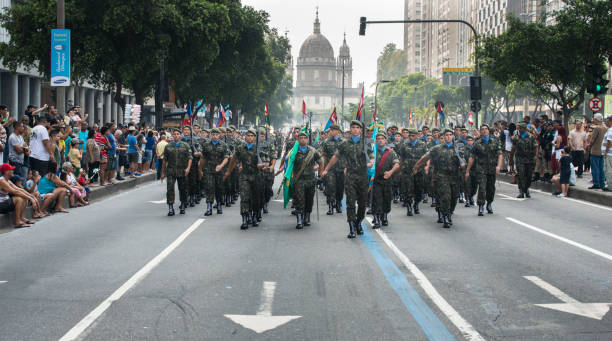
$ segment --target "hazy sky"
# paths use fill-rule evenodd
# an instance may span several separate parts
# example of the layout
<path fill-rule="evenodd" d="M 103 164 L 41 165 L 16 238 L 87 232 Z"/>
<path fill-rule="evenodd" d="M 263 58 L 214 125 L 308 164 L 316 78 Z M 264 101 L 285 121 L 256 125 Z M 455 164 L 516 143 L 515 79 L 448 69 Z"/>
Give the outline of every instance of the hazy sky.
<path fill-rule="evenodd" d="M 329 40 L 333 47 L 335 57 L 339 56 L 339 48 L 342 44 L 343 32 L 346 31 L 348 44 L 353 60 L 353 88 L 360 82 L 365 82 L 367 92 L 369 87 L 376 79 L 376 61 L 384 46 L 388 43 L 395 43 L 399 48 L 403 48 L 403 26 L 399 24 L 388 24 L 368 25 L 365 36 L 359 36 L 359 18 L 364 15 L 370 20 L 403 20 L 404 0 L 379 0 L 375 1 L 355 0 L 243 0 L 243 4 L 267 11 L 270 15 L 270 25 L 277 28 L 280 32 L 289 31 L 288 36 L 292 45 L 292 55 L 297 59 L 301 45 L 306 38 L 313 32 L 313 24 L 315 17 L 316 6 L 319 6 L 319 16 L 321 23 L 321 32 Z M 375 91 L 372 86 L 371 92 Z"/>

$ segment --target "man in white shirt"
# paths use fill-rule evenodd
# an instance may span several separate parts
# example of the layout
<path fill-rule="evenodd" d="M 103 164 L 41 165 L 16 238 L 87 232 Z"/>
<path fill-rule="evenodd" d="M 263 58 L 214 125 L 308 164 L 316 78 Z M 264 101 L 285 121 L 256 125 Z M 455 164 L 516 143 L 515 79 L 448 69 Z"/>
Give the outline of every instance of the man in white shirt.
<path fill-rule="evenodd" d="M 608 128 L 605 136 L 602 142 L 602 155 L 604 159 L 604 168 L 606 180 L 607 185 L 601 190 L 608 192 L 610 189 L 610 183 L 612 180 L 612 115 L 607 117 L 605 124 Z"/>
<path fill-rule="evenodd" d="M 37 119 L 37 125 L 32 130 L 30 138 L 30 147 L 31 151 L 30 158 L 30 168 L 39 172 L 41 177 L 47 174 L 49 161 L 54 161 L 53 150 L 53 145 L 49 138 L 48 129 L 49 124 L 46 117 L 42 116 Z"/>

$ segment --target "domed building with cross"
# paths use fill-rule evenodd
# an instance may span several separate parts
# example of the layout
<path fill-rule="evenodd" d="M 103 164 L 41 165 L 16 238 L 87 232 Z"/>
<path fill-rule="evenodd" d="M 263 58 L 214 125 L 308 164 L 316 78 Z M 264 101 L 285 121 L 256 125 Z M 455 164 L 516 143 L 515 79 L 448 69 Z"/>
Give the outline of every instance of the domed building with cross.
<path fill-rule="evenodd" d="M 307 37 L 301 46 L 297 60 L 294 78 L 296 81 L 291 102 L 294 111 L 301 111 L 303 100 L 306 104 L 307 111 L 329 113 L 336 107 L 339 115 L 342 111 L 342 90 L 344 86 L 344 103 L 346 112 L 349 103 L 359 103 L 363 82 L 355 88 L 352 87 L 352 59 L 350 55 L 350 49 L 346 42 L 346 33 L 337 58 L 329 41 L 321 32 L 321 25 L 317 11 L 313 33 Z"/>

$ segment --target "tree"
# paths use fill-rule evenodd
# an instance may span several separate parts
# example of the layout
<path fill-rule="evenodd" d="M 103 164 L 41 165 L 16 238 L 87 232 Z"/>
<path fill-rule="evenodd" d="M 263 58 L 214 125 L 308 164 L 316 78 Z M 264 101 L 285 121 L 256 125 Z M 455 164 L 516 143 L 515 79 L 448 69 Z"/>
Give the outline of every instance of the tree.
<path fill-rule="evenodd" d="M 377 61 L 377 80 L 390 80 L 399 78 L 407 74 L 407 59 L 405 50 L 397 49 L 396 44 L 390 43 L 383 48 L 383 50 Z"/>

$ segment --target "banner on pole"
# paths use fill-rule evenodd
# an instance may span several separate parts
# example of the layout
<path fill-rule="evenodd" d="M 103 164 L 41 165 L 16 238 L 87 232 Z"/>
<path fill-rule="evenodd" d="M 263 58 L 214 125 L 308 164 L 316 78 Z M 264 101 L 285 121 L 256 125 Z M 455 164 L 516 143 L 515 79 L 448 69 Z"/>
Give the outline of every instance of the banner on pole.
<path fill-rule="evenodd" d="M 51 77 L 50 82 L 51 86 L 70 86 L 70 29 L 52 29 L 51 34 Z"/>

